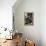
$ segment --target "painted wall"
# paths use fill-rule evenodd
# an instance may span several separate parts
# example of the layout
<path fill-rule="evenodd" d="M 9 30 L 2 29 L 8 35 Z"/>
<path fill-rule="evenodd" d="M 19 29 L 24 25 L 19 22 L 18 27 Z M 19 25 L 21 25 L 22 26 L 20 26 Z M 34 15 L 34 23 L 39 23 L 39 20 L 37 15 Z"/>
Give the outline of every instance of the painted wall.
<path fill-rule="evenodd" d="M 23 34 L 24 39 L 25 38 L 34 40 L 36 44 L 36 46 L 41 46 L 41 31 L 40 26 L 41 28 L 40 24 L 40 20 L 41 10 L 41 1 L 39 0 L 23 0 L 23 2 L 21 2 L 21 4 L 15 9 L 14 7 L 14 11 L 15 21 L 15 28 L 19 31 L 17 32 L 22 32 Z M 24 12 L 33 12 L 34 13 L 33 18 L 34 16 L 34 25 L 33 26 L 31 25 L 27 25 L 29 26 L 24 25 Z"/>
<path fill-rule="evenodd" d="M 6 27 L 10 29 L 12 28 L 12 7 L 16 1 L 17 0 L 0 0 L 0 27 Z"/>
<path fill-rule="evenodd" d="M 41 25 L 41 36 L 42 46 L 46 46 L 46 0 L 42 0 L 41 3 L 41 23 L 40 21 Z"/>

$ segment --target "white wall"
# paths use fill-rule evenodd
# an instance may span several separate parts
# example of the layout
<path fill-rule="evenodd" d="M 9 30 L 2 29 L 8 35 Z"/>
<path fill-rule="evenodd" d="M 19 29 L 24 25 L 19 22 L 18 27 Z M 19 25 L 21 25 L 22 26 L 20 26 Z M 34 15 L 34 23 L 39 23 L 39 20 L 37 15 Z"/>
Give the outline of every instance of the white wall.
<path fill-rule="evenodd" d="M 41 11 L 41 1 L 39 0 L 23 0 L 23 2 L 21 2 L 21 3 L 15 10 L 15 14 L 14 12 L 15 18 L 15 28 L 19 31 L 17 32 L 22 32 L 23 33 L 25 38 L 27 37 L 29 39 L 33 39 L 35 41 L 36 45 L 37 46 L 41 46 L 41 35 L 40 22 L 40 17 L 41 13 L 40 15 Z M 24 12 L 33 12 L 34 13 L 33 17 L 34 15 L 34 25 L 33 26 L 29 25 L 28 26 L 24 25 Z"/>
<path fill-rule="evenodd" d="M 42 46 L 46 46 L 46 0 L 42 0 L 41 3 L 41 23 L 40 21 L 41 25 L 41 36 Z"/>
<path fill-rule="evenodd" d="M 12 28 L 12 7 L 16 1 L 17 0 L 0 0 L 0 27 L 6 27 L 10 29 Z"/>

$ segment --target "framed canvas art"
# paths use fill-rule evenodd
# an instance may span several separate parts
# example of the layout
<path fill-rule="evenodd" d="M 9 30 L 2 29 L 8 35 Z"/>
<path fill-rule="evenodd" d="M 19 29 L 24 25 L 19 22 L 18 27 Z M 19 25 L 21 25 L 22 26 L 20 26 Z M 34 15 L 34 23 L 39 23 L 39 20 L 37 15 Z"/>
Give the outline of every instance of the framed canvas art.
<path fill-rule="evenodd" d="M 33 12 L 25 12 L 24 15 L 24 24 L 27 25 L 33 25 Z"/>

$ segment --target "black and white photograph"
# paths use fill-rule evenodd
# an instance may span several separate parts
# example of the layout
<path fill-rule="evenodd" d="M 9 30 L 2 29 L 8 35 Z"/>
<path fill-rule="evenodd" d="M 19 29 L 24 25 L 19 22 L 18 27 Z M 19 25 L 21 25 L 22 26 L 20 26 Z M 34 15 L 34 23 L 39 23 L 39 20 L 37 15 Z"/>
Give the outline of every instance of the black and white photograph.
<path fill-rule="evenodd" d="M 33 12 L 25 12 L 24 15 L 24 24 L 27 25 L 33 25 Z"/>

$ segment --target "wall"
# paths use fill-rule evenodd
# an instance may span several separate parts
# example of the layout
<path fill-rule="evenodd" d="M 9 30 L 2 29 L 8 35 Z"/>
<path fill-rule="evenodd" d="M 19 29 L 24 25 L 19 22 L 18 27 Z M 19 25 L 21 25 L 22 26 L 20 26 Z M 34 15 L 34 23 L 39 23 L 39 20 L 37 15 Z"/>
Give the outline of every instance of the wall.
<path fill-rule="evenodd" d="M 41 25 L 41 36 L 42 46 L 46 46 L 46 0 L 42 0 L 41 3 L 41 15 L 40 19 L 41 17 L 41 23 L 40 21 Z"/>
<path fill-rule="evenodd" d="M 12 28 L 12 8 L 13 4 L 17 1 L 15 0 L 0 0 L 0 27 L 6 27 L 10 29 Z"/>
<path fill-rule="evenodd" d="M 22 0 L 24 1 L 20 3 L 22 4 L 18 5 L 19 6 L 15 9 L 14 7 L 14 13 L 15 19 L 14 17 L 15 21 L 15 28 L 19 31 L 17 32 L 22 32 L 23 34 L 24 39 L 25 38 L 34 40 L 36 44 L 36 46 L 41 46 L 41 35 L 40 22 L 40 17 L 41 13 L 40 15 L 41 11 L 41 1 L 39 0 Z M 33 12 L 34 13 L 33 17 L 34 15 L 34 25 L 33 26 L 29 25 L 28 26 L 24 25 L 24 12 Z"/>

